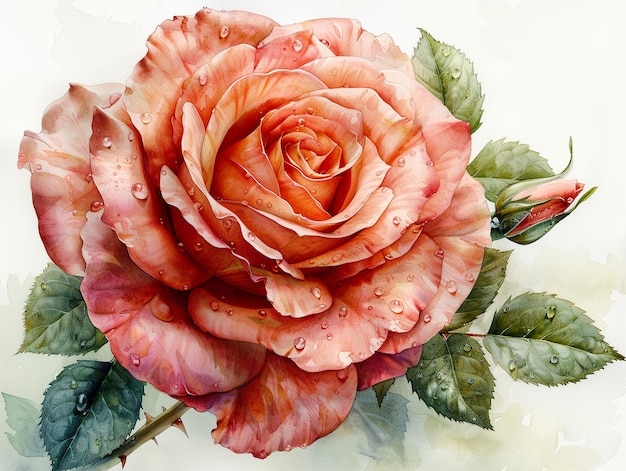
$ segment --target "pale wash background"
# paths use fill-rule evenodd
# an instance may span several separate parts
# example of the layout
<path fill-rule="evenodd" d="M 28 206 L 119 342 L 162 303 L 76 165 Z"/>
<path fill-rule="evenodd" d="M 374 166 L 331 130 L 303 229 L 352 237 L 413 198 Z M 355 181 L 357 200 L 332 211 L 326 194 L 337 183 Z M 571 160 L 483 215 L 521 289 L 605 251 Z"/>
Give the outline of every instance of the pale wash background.
<path fill-rule="evenodd" d="M 482 128 L 474 135 L 474 155 L 489 140 L 504 137 L 525 142 L 549 158 L 556 170 L 566 165 L 568 137 L 574 137 L 575 164 L 570 176 L 601 187 L 590 201 L 535 246 L 518 248 L 512 257 L 510 275 L 502 297 L 529 289 L 552 292 L 574 301 L 596 319 L 611 343 L 626 355 L 626 298 L 624 285 L 626 172 L 624 148 L 626 53 L 623 25 L 626 9 L 621 1 L 459 0 L 311 1 L 294 0 L 266 2 L 242 1 L 213 1 L 209 7 L 253 10 L 285 23 L 326 15 L 361 18 L 364 27 L 376 33 L 389 32 L 409 55 L 419 38 L 418 25 L 440 39 L 460 47 L 472 58 L 487 96 Z M 58 359 L 14 354 L 21 340 L 20 309 L 29 285 L 48 260 L 39 241 L 28 188 L 29 172 L 16 170 L 15 161 L 23 129 L 40 130 L 40 115 L 47 104 L 65 92 L 68 82 L 124 81 L 134 64 L 145 54 L 144 41 L 159 22 L 176 14 L 191 14 L 204 5 L 191 1 L 110 0 L 103 2 L 80 0 L 3 0 L 0 10 L 3 26 L 0 30 L 0 89 L 2 108 L 0 115 L 0 198 L 2 221 L 0 252 L 0 390 L 40 401 L 43 389 L 63 365 Z M 434 417 L 417 399 L 412 404 L 406 442 L 410 465 L 401 468 L 392 461 L 374 462 L 352 451 L 358 440 L 330 435 L 308 449 L 276 454 L 263 461 L 234 454 L 213 444 L 209 434 L 215 423 L 213 416 L 190 413 L 184 418 L 191 439 L 172 429 L 128 459 L 127 470 L 249 469 L 253 470 L 374 469 L 524 471 L 543 470 L 619 470 L 626 464 L 626 362 L 613 365 L 575 386 L 549 389 L 514 383 L 499 371 L 492 418 L 496 430 L 489 433 Z M 1 436 L 0 441 L 0 469 L 47 469 L 43 460 L 22 460 Z M 149 408 L 155 414 L 167 399 L 152 399 Z M 4 406 L 0 408 L 0 429 L 6 431 Z M 406 385 L 394 391 L 409 396 Z"/>

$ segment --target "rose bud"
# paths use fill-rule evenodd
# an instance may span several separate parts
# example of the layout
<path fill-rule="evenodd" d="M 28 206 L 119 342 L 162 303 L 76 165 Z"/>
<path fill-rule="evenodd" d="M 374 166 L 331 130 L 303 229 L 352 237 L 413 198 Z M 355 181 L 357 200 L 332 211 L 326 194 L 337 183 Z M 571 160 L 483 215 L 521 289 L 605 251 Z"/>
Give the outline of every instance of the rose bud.
<path fill-rule="evenodd" d="M 573 180 L 556 180 L 540 182 L 533 180 L 512 185 L 502 192 L 496 202 L 495 212 L 492 219 L 492 236 L 493 240 L 505 237 L 514 242 L 521 244 L 529 244 L 539 239 L 554 227 L 561 220 L 571 213 L 579 204 L 590 196 L 595 191 L 595 187 L 584 194 L 574 206 L 571 206 L 584 188 L 584 184 Z"/>

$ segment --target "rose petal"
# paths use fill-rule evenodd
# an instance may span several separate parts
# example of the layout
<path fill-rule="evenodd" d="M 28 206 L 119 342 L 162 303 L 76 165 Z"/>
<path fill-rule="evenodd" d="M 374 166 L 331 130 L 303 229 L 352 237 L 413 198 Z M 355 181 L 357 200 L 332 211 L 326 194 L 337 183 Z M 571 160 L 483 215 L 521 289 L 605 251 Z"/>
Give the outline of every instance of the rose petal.
<path fill-rule="evenodd" d="M 257 55 L 255 65 L 255 72 L 264 73 L 279 69 L 292 69 L 299 68 L 304 64 L 311 61 L 332 54 L 325 46 L 314 37 L 311 30 L 300 30 L 286 36 L 277 37 L 273 39 L 266 38 L 257 49 Z"/>
<path fill-rule="evenodd" d="M 127 254 L 124 246 L 116 239 L 115 235 L 100 219 L 101 213 L 89 213 L 81 234 L 84 240 L 83 252 L 88 264 L 81 288 L 92 322 L 107 335 L 113 353 L 117 360 L 138 379 L 149 382 L 159 389 L 169 394 L 191 394 L 198 395 L 216 391 L 226 391 L 241 385 L 257 375 L 263 366 L 265 349 L 259 345 L 218 339 L 197 329 L 191 321 L 186 311 L 186 294 L 168 289 L 136 267 Z"/>
<path fill-rule="evenodd" d="M 50 258 L 67 273 L 79 276 L 83 274 L 85 265 L 81 255 L 80 229 L 85 222 L 85 215 L 91 208 L 92 202 L 100 200 L 100 196 L 91 179 L 91 171 L 89 165 L 89 141 L 94 106 L 107 107 L 125 88 L 120 84 L 105 84 L 94 86 L 71 84 L 68 93 L 50 105 L 43 116 L 41 133 L 37 134 L 27 131 L 20 145 L 18 167 L 26 167 L 32 172 L 31 185 L 34 207 L 38 217 L 40 235 Z"/>
<path fill-rule="evenodd" d="M 437 247 L 430 238 L 423 236 L 406 255 L 396 260 L 389 261 L 376 269 L 363 272 L 341 283 L 327 285 L 333 296 L 333 304 L 322 313 L 297 319 L 283 316 L 276 311 L 239 293 L 215 280 L 210 280 L 191 293 L 189 300 L 189 313 L 199 327 L 219 337 L 260 343 L 278 355 L 289 357 L 301 368 L 307 371 L 319 371 L 342 368 L 352 363 L 362 361 L 375 353 L 388 335 L 388 330 L 405 331 L 411 329 L 418 320 L 421 311 L 438 290 L 441 260 L 436 253 Z M 215 303 L 220 303 L 216 312 L 210 308 Z"/>
<path fill-rule="evenodd" d="M 209 276 L 186 256 L 178 250 L 178 242 L 172 234 L 171 228 L 166 225 L 167 213 L 158 193 L 146 176 L 143 167 L 143 157 L 140 139 L 129 140 L 128 137 L 132 130 L 122 119 L 127 118 L 123 109 L 116 107 L 112 111 L 94 110 L 93 133 L 90 142 L 90 149 L 92 154 L 91 165 L 94 181 L 100 191 L 105 207 L 103 221 L 115 230 L 119 239 L 126 245 L 133 260 L 144 271 L 171 287 L 178 289 L 188 289 L 198 284 Z"/>
<path fill-rule="evenodd" d="M 134 125 L 140 130 L 144 143 L 145 150 L 150 162 L 150 173 L 154 184 L 158 183 L 158 176 L 161 168 L 164 164 L 175 169 L 179 151 L 177 143 L 172 138 L 171 118 L 174 114 L 178 96 L 185 80 L 200 66 L 206 63 L 219 52 L 239 44 L 247 44 L 255 46 L 266 37 L 276 23 L 270 19 L 253 13 L 221 11 L 202 9 L 193 16 L 179 16 L 160 25 L 148 39 L 148 53 L 137 65 L 127 83 L 127 90 L 124 100 Z"/>
<path fill-rule="evenodd" d="M 424 226 L 424 233 L 431 237 L 440 248 L 439 254 L 443 260 L 443 266 L 437 294 L 424 309 L 419 321 L 410 332 L 403 333 L 391 333 L 379 351 L 383 353 L 396 353 L 425 343 L 451 320 L 453 315 L 472 289 L 480 271 L 485 246 L 490 244 L 489 212 L 482 189 L 478 183 L 466 174 L 455 194 L 449 208 L 438 219 Z"/>
<path fill-rule="evenodd" d="M 212 433 L 216 442 L 238 453 L 250 453 L 259 458 L 264 458 L 274 451 L 288 451 L 297 447 L 305 447 L 336 429 L 343 421 L 351 409 L 356 394 L 357 376 L 355 369 L 351 367 L 338 371 L 311 373 L 304 372 L 288 360 L 269 354 L 265 366 L 260 375 L 246 385 L 227 393 L 211 395 L 204 398 L 192 399 L 182 399 L 189 405 L 199 410 L 209 410 L 217 416 L 217 427 Z"/>
<path fill-rule="evenodd" d="M 278 37 L 285 36 L 297 31 L 311 29 L 316 38 L 338 56 L 349 56 L 362 57 L 372 62 L 379 70 L 388 69 L 400 69 L 408 73 L 414 73 L 410 60 L 400 49 L 387 34 L 376 36 L 362 29 L 361 23 L 355 20 L 342 18 L 331 18 L 327 19 L 318 19 L 290 25 L 275 27 L 270 35 L 266 38 L 265 42 L 271 41 Z"/>
<path fill-rule="evenodd" d="M 422 351 L 422 345 L 407 349 L 400 353 L 393 355 L 378 353 L 360 363 L 355 364 L 358 374 L 358 390 L 363 390 L 383 381 L 393 378 L 399 377 L 405 374 L 408 368 L 415 366 L 418 362 Z"/>

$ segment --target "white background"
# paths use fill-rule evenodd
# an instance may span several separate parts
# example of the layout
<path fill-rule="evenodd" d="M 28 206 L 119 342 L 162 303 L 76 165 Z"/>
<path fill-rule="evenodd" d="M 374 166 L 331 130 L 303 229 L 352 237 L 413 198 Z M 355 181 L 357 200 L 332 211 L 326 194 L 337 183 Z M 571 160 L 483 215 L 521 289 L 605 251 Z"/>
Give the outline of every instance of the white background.
<path fill-rule="evenodd" d="M 341 16 L 359 18 L 365 28 L 377 34 L 388 32 L 409 56 L 419 38 L 418 27 L 463 50 L 472 59 L 486 95 L 482 127 L 474 135 L 474 156 L 489 139 L 519 140 L 548 158 L 557 171 L 567 164 L 569 135 L 573 137 L 575 164 L 569 176 L 600 188 L 593 197 L 545 238 L 531 247 L 517 247 L 510 263 L 510 276 L 501 297 L 529 290 L 552 292 L 571 300 L 596 320 L 611 344 L 626 354 L 626 298 L 624 282 L 626 247 L 626 192 L 625 111 L 626 41 L 623 26 L 626 10 L 621 1 L 461 0 L 307 1 L 214 1 L 206 6 L 218 9 L 245 9 L 264 14 L 284 24 L 316 17 Z M 42 391 L 62 365 L 58 359 L 27 355 L 13 356 L 21 341 L 20 309 L 31 281 L 28 275 L 39 273 L 48 260 L 37 235 L 36 222 L 30 202 L 29 172 L 15 168 L 19 143 L 24 129 L 39 131 L 41 114 L 48 103 L 65 93 L 68 83 L 124 82 L 136 62 L 145 54 L 145 39 L 160 22 L 177 14 L 192 14 L 204 4 L 188 1 L 109 0 L 104 2 L 82 0 L 3 0 L 0 12 L 4 24 L 0 31 L 0 92 L 2 96 L 0 112 L 0 234 L 0 390 L 40 401 Z M 492 416 L 495 432 L 484 432 L 435 417 L 415 399 L 406 440 L 411 469 L 520 470 L 619 470 L 625 462 L 626 362 L 613 364 L 577 385 L 548 389 L 514 383 L 502 373 L 497 374 L 498 383 Z M 331 444 L 333 435 L 307 449 L 274 455 L 263 461 L 236 455 L 213 444 L 210 434 L 215 422 L 211 415 L 190 414 L 184 417 L 191 439 L 172 429 L 161 436 L 158 447 L 151 442 L 129 458 L 126 470 L 151 469 L 315 469 L 314 462 L 342 449 Z M 0 435 L 0 467 L 8 469 L 45 469 L 45 460 L 22 460 Z M 386 469 L 360 456 L 357 468 Z M 3 406 L 0 427 L 5 430 Z M 163 401 L 154 403 L 156 413 Z M 401 387 L 396 392 L 410 394 Z"/>

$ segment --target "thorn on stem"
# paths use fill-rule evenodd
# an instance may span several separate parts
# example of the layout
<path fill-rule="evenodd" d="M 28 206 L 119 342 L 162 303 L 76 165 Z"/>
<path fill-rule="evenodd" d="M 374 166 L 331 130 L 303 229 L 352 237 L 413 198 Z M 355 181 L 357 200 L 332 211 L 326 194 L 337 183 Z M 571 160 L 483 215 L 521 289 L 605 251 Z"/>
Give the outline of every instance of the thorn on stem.
<path fill-rule="evenodd" d="M 189 438 L 185 427 L 181 418 L 179 418 L 172 422 L 171 426 L 172 426 L 179 429 L 180 430 Z"/>
<path fill-rule="evenodd" d="M 117 458 L 119 458 L 121 462 L 122 468 L 123 469 L 126 463 L 127 457 L 126 455 L 121 455 Z"/>

